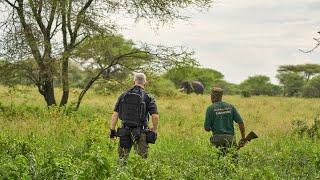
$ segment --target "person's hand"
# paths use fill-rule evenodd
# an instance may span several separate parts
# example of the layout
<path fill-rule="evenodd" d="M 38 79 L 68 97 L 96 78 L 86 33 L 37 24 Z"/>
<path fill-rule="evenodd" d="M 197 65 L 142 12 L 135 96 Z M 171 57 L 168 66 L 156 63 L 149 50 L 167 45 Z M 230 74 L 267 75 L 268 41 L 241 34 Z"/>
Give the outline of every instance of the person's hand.
<path fill-rule="evenodd" d="M 148 129 L 151 129 L 149 130 L 155 133 L 157 133 L 157 128 L 156 128 L 153 126 L 152 126 Z"/>
<path fill-rule="evenodd" d="M 117 137 L 117 133 L 115 129 L 110 129 L 110 137 L 111 139 L 115 139 Z"/>
<path fill-rule="evenodd" d="M 238 144 L 238 148 L 240 148 L 244 147 L 247 141 L 245 139 L 241 139 Z"/>

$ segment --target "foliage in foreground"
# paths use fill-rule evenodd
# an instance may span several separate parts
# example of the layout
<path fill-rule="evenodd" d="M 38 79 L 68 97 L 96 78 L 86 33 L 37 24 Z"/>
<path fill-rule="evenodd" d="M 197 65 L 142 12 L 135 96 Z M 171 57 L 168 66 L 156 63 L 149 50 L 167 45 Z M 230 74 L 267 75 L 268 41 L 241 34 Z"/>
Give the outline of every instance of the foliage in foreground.
<path fill-rule="evenodd" d="M 226 101 L 233 103 L 237 107 L 244 118 L 249 131 L 254 129 L 261 137 L 239 151 L 238 163 L 234 163 L 231 155 L 218 159 L 218 151 L 210 146 L 208 139 L 211 133 L 205 133 L 202 129 L 204 111 L 210 100 L 207 96 L 194 95 L 190 96 L 179 94 L 173 99 L 163 97 L 158 100 L 161 118 L 159 130 L 159 139 L 156 145 L 151 145 L 149 160 L 142 160 L 134 155 L 130 157 L 128 165 L 124 167 L 118 166 L 117 155 L 117 143 L 107 137 L 108 129 L 105 125 L 105 121 L 109 119 L 116 97 L 89 94 L 85 104 L 77 113 L 67 109 L 52 108 L 48 110 L 41 105 L 38 100 L 32 100 L 33 104 L 25 103 L 35 96 L 24 97 L 24 92 L 11 92 L 14 96 L 1 96 L 0 115 L 0 177 L 11 179 L 132 179 L 287 179 L 313 179 L 320 178 L 320 153 L 319 140 L 317 136 L 310 137 L 296 132 L 315 132 L 319 124 L 310 125 L 306 131 L 299 131 L 299 126 L 293 130 L 290 127 L 292 119 L 307 119 L 306 124 L 319 115 L 319 105 L 313 100 L 263 97 L 241 98 L 237 96 L 226 97 Z M 33 89 L 26 94 L 34 94 Z M 0 89 L 1 94 L 4 94 L 4 90 Z"/>

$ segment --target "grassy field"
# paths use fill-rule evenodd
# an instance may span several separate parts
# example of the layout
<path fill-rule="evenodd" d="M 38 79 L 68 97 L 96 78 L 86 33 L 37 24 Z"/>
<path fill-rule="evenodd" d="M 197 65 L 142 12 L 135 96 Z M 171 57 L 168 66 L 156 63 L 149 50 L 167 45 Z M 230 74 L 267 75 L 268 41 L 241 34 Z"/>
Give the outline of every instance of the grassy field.
<path fill-rule="evenodd" d="M 132 153 L 128 165 L 124 167 L 118 166 L 117 159 L 117 142 L 109 140 L 109 121 L 117 96 L 100 95 L 89 92 L 78 112 L 74 112 L 67 108 L 63 110 L 56 108 L 47 109 L 41 96 L 32 88 L 21 87 L 15 90 L 1 87 L 0 95 L 0 179 L 142 179 L 313 179 L 320 178 L 320 148 L 318 138 L 301 137 L 294 133 L 297 129 L 292 126 L 292 122 L 299 120 L 311 126 L 320 116 L 320 106 L 319 99 L 307 99 L 272 97 L 261 97 L 243 98 L 239 96 L 226 96 L 224 100 L 233 104 L 237 107 L 245 122 L 248 132 L 254 130 L 260 137 L 239 151 L 238 163 L 233 163 L 232 157 L 228 156 L 218 159 L 217 150 L 211 147 L 209 141 L 210 133 L 206 133 L 203 129 L 204 111 L 210 103 L 209 96 L 179 94 L 173 98 L 165 97 L 157 98 L 161 118 L 159 126 L 159 139 L 155 145 L 151 145 L 150 154 L 148 160 L 142 160 Z M 74 101 L 78 92 L 74 90 L 71 95 L 71 102 Z"/>

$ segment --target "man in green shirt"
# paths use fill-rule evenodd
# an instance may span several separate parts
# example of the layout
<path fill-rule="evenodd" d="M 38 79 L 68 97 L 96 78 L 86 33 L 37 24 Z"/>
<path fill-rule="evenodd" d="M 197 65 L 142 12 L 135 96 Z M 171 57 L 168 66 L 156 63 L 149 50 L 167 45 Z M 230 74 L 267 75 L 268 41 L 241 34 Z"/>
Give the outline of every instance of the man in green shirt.
<path fill-rule="evenodd" d="M 229 148 L 233 146 L 237 146 L 235 141 L 234 122 L 238 123 L 241 133 L 241 139 L 238 146 L 243 147 L 246 142 L 245 139 L 245 127 L 243 121 L 241 117 L 234 106 L 222 101 L 223 91 L 221 88 L 214 87 L 211 92 L 211 98 L 212 104 L 207 108 L 204 126 L 204 129 L 209 132 L 212 131 L 213 135 L 210 139 L 212 144 L 216 147 L 222 150 L 224 154 L 227 152 L 227 148 Z"/>

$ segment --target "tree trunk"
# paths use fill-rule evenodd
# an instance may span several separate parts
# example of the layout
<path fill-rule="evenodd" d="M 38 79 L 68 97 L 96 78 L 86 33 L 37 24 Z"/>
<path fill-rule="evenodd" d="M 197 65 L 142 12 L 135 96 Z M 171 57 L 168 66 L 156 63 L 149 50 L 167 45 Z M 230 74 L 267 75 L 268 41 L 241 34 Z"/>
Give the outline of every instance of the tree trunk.
<path fill-rule="evenodd" d="M 47 56 L 46 56 L 44 60 L 39 63 L 39 69 L 40 67 L 39 76 L 40 80 L 39 81 L 39 86 L 38 84 L 39 91 L 43 96 L 44 97 L 47 104 L 47 106 L 52 106 L 56 105 L 56 103 L 54 91 L 53 77 L 52 64 L 52 59 Z"/>
<path fill-rule="evenodd" d="M 56 105 L 56 102 L 54 92 L 53 79 L 49 80 L 47 80 L 44 82 L 43 89 L 43 95 L 47 104 L 47 106 L 52 106 Z"/>
<path fill-rule="evenodd" d="M 69 58 L 68 55 L 64 55 L 64 57 L 62 59 L 62 70 L 61 74 L 62 82 L 63 93 L 60 104 L 60 108 L 62 106 L 64 106 L 68 103 L 69 93 L 69 84 L 68 67 L 69 63 L 68 62 Z"/>
<path fill-rule="evenodd" d="M 311 73 L 310 75 L 309 73 L 305 76 L 307 76 L 306 83 L 310 80 Z"/>
<path fill-rule="evenodd" d="M 76 107 L 76 110 L 78 110 L 82 101 L 82 100 L 86 93 L 91 87 L 92 85 L 96 80 L 97 79 L 92 78 L 88 83 L 85 88 L 81 91 L 80 95 L 79 95 Z"/>
<path fill-rule="evenodd" d="M 99 78 L 103 73 L 104 72 L 109 68 L 112 66 L 110 66 L 106 68 L 101 70 L 100 71 L 97 75 L 90 80 L 85 87 L 81 92 L 78 98 L 77 104 L 76 106 L 76 110 L 78 110 L 80 106 L 82 100 L 87 91 L 89 90 L 96 80 L 100 79 Z"/>

